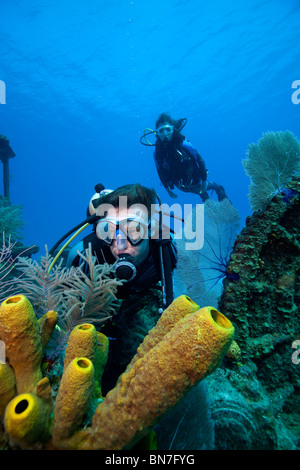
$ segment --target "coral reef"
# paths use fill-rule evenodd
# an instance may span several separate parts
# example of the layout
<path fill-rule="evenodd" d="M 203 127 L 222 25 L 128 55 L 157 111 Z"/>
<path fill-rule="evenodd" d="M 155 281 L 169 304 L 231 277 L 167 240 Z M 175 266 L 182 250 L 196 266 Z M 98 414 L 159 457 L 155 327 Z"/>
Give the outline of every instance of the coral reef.
<path fill-rule="evenodd" d="M 300 177 L 295 177 L 271 199 L 266 207 L 247 218 L 246 225 L 236 239 L 228 264 L 222 260 L 223 292 L 217 308 L 201 308 L 185 296 L 180 296 L 166 311 L 138 348 L 135 355 L 113 389 L 103 397 L 101 387 L 102 370 L 107 370 L 108 339 L 96 330 L 88 319 L 93 318 L 89 313 L 79 325 L 67 321 L 62 329 L 62 335 L 72 331 L 67 346 L 63 373 L 49 379 L 45 371 L 45 355 L 37 361 L 39 372 L 30 391 L 17 389 L 19 380 L 10 362 L 10 348 L 7 349 L 7 364 L 0 364 L 0 410 L 4 418 L 6 438 L 0 437 L 1 446 L 5 448 L 112 449 L 127 449 L 137 445 L 153 445 L 153 426 L 157 433 L 159 445 L 169 449 L 198 449 L 200 440 L 205 448 L 212 448 L 213 440 L 216 449 L 300 449 L 300 365 L 292 360 L 294 342 L 299 339 L 299 281 Z M 33 304 L 38 320 L 39 350 L 44 354 L 53 338 L 61 333 L 55 327 L 57 316 L 54 310 L 59 309 L 62 297 L 57 296 L 53 310 L 49 297 L 39 310 L 44 293 L 33 298 Z M 11 326 L 2 321 L 5 341 L 15 341 L 7 332 Z M 217 332 L 225 330 L 230 337 L 221 344 Z M 203 386 L 207 387 L 210 410 L 204 393 Z M 235 341 L 232 341 L 232 323 L 235 328 Z M 49 409 L 54 413 L 53 423 Z M 202 437 L 207 431 L 207 441 Z M 197 416 L 204 422 L 197 423 Z"/>
<path fill-rule="evenodd" d="M 292 344 L 299 336 L 299 287 L 300 245 L 299 241 L 300 221 L 300 177 L 294 177 L 281 192 L 274 197 L 263 211 L 258 211 L 246 219 L 246 225 L 237 238 L 226 270 L 227 275 L 223 282 L 224 288 L 218 307 L 232 322 L 236 329 L 235 339 L 240 349 L 240 357 L 226 357 L 223 362 L 226 379 L 223 380 L 222 387 L 213 384 L 214 376 L 209 377 L 212 390 L 218 389 L 218 405 L 220 412 L 213 411 L 213 416 L 216 421 L 216 445 L 220 448 L 249 448 L 287 449 L 300 448 L 300 435 L 295 434 L 290 423 L 299 419 L 300 399 L 300 367 L 292 361 Z M 233 430 L 241 427 L 250 431 L 242 443 Z M 225 424 L 224 412 L 228 409 L 232 409 L 231 415 Z M 234 394 L 230 392 L 225 394 L 226 384 L 235 390 Z M 264 430 L 260 434 L 260 439 L 255 438 L 255 430 Z M 232 427 L 233 413 L 235 423 Z M 225 443 L 223 435 L 227 436 Z"/>
<path fill-rule="evenodd" d="M 232 342 L 234 329 L 230 321 L 216 309 L 209 307 L 199 309 L 197 305 L 185 296 L 178 297 L 162 315 L 160 325 L 154 327 L 139 350 L 138 357 L 133 359 L 115 387 L 103 399 L 97 390 L 96 376 L 99 380 L 106 362 L 107 350 L 104 339 L 95 334 L 93 325 L 85 324 L 78 327 L 71 335 L 63 372 L 55 399 L 53 428 L 51 424 L 52 397 L 48 377 L 42 377 L 41 352 L 49 335 L 49 330 L 42 336 L 39 331 L 37 319 L 32 315 L 33 309 L 28 299 L 21 295 L 6 299 L 0 308 L 0 337 L 7 345 L 7 363 L 13 368 L 18 366 L 17 355 L 22 362 L 22 344 L 29 344 L 30 350 L 36 345 L 37 352 L 31 352 L 23 365 L 27 370 L 15 376 L 17 387 L 21 384 L 23 389 L 5 407 L 4 424 L 9 446 L 13 448 L 78 449 L 129 449 L 146 436 L 161 417 L 176 405 L 191 388 L 217 368 Z M 82 427 L 90 402 L 97 395 L 98 405 L 91 422 Z M 11 342 L 18 348 L 12 353 Z M 13 320 L 19 316 L 19 326 Z M 81 357 L 82 352 L 91 358 Z M 39 324 L 43 328 L 47 320 Z M 23 334 L 26 329 L 29 339 Z M 14 335 L 17 328 L 20 334 Z"/>
<path fill-rule="evenodd" d="M 289 341 L 298 334 L 297 328 L 299 297 L 298 288 L 299 284 L 300 246 L 299 240 L 300 220 L 300 179 L 296 178 L 286 187 L 294 191 L 294 196 L 286 203 L 284 195 L 276 195 L 264 212 L 257 212 L 247 219 L 246 226 L 239 235 L 235 243 L 229 264 L 226 270 L 227 276 L 224 282 L 224 290 L 218 307 L 234 321 L 237 327 L 236 341 L 239 345 L 243 344 L 242 353 L 242 359 L 259 357 L 259 340 L 266 354 L 275 346 Z M 257 319 L 263 314 L 259 321 Z"/>

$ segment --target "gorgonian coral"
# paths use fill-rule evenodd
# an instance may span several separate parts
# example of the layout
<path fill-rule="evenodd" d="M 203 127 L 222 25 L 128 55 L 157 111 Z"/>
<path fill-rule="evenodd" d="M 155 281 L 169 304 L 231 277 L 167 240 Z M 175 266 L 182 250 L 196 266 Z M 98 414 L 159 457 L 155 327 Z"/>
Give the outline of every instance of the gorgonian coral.
<path fill-rule="evenodd" d="M 204 242 L 203 246 L 200 250 L 188 251 L 184 250 L 184 240 L 178 240 L 177 243 L 179 256 L 178 271 L 176 275 L 185 283 L 188 293 L 199 303 L 218 285 L 219 281 L 227 275 L 226 268 L 230 258 L 231 251 L 239 229 L 240 223 L 240 219 L 238 211 L 227 198 L 220 202 L 209 199 L 204 203 Z M 195 208 L 189 217 L 195 217 Z M 190 223 L 189 219 L 185 222 Z"/>
<path fill-rule="evenodd" d="M 257 143 L 253 143 L 249 145 L 246 153 L 246 158 L 242 162 L 245 170 L 250 179 L 249 194 L 249 199 L 252 210 L 254 211 L 265 208 L 272 198 L 277 194 L 284 191 L 292 176 L 300 172 L 300 143 L 293 133 L 289 131 L 284 132 L 268 132 L 264 133 Z"/>

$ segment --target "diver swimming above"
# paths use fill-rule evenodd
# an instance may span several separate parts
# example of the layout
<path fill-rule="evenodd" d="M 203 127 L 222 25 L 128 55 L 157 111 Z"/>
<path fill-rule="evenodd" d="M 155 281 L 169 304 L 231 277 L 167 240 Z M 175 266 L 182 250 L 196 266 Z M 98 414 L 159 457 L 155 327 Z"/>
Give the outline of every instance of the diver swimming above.
<path fill-rule="evenodd" d="M 193 193 L 199 195 L 203 202 L 209 198 L 208 191 L 215 191 L 219 201 L 227 197 L 224 187 L 214 182 L 208 182 L 207 179 L 208 172 L 204 161 L 197 151 L 181 132 L 187 121 L 186 118 L 175 120 L 167 113 L 162 113 L 158 118 L 156 122 L 156 127 L 154 131 L 150 129 L 146 129 L 140 141 L 144 145 L 155 146 L 154 159 L 159 177 L 170 197 L 175 198 L 178 196 L 173 192 L 174 186 L 184 192 Z M 156 141 L 153 145 L 147 140 L 147 136 L 153 133 L 156 135 Z"/>

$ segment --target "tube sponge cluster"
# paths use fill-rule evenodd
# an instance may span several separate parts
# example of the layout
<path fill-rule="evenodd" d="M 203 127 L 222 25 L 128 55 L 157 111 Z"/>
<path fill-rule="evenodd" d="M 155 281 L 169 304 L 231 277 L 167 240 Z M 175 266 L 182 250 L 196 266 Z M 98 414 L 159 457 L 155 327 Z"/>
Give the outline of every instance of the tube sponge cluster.
<path fill-rule="evenodd" d="M 57 321 L 57 314 L 53 311 L 48 312 L 38 321 L 35 315 L 33 307 L 27 298 L 21 294 L 6 299 L 0 306 L 0 339 L 5 343 L 6 355 L 6 364 L 0 364 L 0 416 L 4 417 L 5 429 L 10 441 L 24 449 L 36 442 L 45 442 L 49 436 L 50 415 L 52 408 L 51 390 L 48 379 L 43 377 L 41 368 L 43 353 Z"/>
<path fill-rule="evenodd" d="M 37 322 L 30 302 L 23 296 L 16 296 L 5 300 L 0 309 L 0 337 L 7 345 L 7 363 L 0 372 L 0 376 L 7 377 L 3 382 L 7 385 L 0 388 L 0 409 L 4 410 L 4 424 L 9 440 L 21 448 L 82 449 L 103 449 L 108 450 L 129 449 L 150 433 L 153 426 L 168 410 L 177 404 L 186 392 L 216 368 L 226 353 L 233 338 L 234 329 L 230 321 L 213 307 L 201 308 L 186 296 L 180 296 L 165 310 L 157 324 L 144 339 L 133 359 L 119 379 L 118 384 L 103 398 L 101 392 L 101 380 L 108 353 L 108 339 L 90 324 L 76 326 L 70 336 L 65 354 L 64 367 L 55 403 L 52 405 L 50 385 L 47 378 L 42 378 L 41 359 L 45 345 L 55 322 L 53 313 L 46 315 L 43 322 Z M 84 419 L 92 403 L 98 403 L 90 427 L 83 427 Z M 19 360 L 26 366 L 26 361 L 17 356 L 28 346 L 31 353 L 27 353 L 27 371 L 20 373 Z M 12 343 L 17 347 L 13 353 Z"/>
<path fill-rule="evenodd" d="M 148 433 L 162 415 L 176 405 L 188 390 L 214 370 L 226 352 L 232 339 L 234 329 L 230 321 L 214 308 L 208 307 L 194 311 L 195 305 L 192 301 L 189 308 L 191 312 L 180 320 L 161 338 L 161 324 L 157 329 L 159 339 L 156 345 L 136 360 L 135 357 L 122 376 L 117 386 L 107 394 L 105 401 L 98 406 L 93 421 L 89 443 L 92 448 L 102 448 L 112 450 L 131 447 Z M 165 312 L 165 316 L 172 315 L 177 308 L 182 311 L 182 304 L 188 303 L 188 298 L 182 296 Z M 156 335 L 156 327 L 149 333 L 153 340 Z M 149 338 L 147 336 L 145 342 L 147 346 Z M 162 319 L 162 324 L 167 319 Z M 106 426 L 101 426 L 104 421 Z M 140 352 L 144 349 L 142 345 Z"/>

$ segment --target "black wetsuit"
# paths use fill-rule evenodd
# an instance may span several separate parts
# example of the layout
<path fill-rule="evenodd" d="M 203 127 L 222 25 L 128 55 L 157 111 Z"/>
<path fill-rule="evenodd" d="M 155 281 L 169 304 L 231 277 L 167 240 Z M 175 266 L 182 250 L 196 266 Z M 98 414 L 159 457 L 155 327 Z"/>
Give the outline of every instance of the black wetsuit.
<path fill-rule="evenodd" d="M 208 172 L 204 160 L 197 151 L 185 137 L 179 134 L 169 142 L 163 142 L 159 139 L 156 141 L 154 154 L 154 158 L 158 174 L 163 186 L 167 189 L 173 190 L 174 186 L 184 192 L 193 193 L 199 195 L 204 202 L 209 196 L 207 191 L 211 190 L 215 190 L 219 201 L 227 197 L 223 186 L 217 184 L 213 182 L 208 182 L 205 190 L 203 192 L 203 183 L 206 182 Z"/>
<path fill-rule="evenodd" d="M 189 192 L 200 193 L 195 186 L 200 186 L 207 177 L 207 169 L 204 161 L 195 148 L 182 136 L 170 142 L 162 142 L 158 139 L 155 146 L 154 158 L 159 177 L 162 183 L 165 188 L 174 189 L 174 186 L 181 190 L 189 189 Z M 194 188 L 194 191 L 190 190 Z"/>

